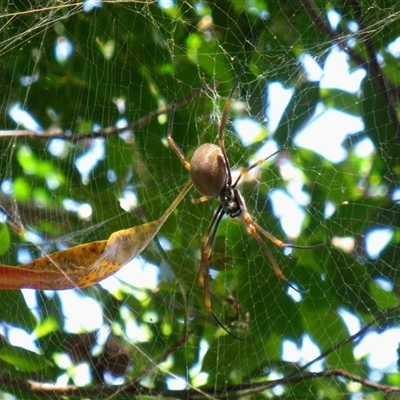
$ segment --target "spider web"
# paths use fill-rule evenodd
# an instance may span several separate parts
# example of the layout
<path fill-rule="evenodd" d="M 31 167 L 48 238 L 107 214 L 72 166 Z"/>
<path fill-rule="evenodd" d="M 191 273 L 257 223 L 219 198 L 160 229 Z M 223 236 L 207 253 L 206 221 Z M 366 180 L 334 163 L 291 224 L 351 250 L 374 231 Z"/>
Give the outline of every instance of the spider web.
<path fill-rule="evenodd" d="M 328 3 L 304 1 L 293 2 L 235 1 L 217 2 L 88 1 L 84 2 L 8 2 L 3 4 L 0 53 L 3 73 L 1 180 L 1 264 L 16 266 L 66 248 L 107 238 L 114 232 L 159 219 L 188 180 L 188 173 L 166 141 L 172 103 L 177 98 L 172 135 L 188 160 L 200 143 L 216 142 L 223 107 L 241 68 L 247 64 L 233 97 L 224 139 L 234 177 L 243 168 L 281 148 L 279 154 L 245 176 L 239 189 L 255 222 L 282 241 L 303 246 L 325 243 L 319 248 L 284 251 L 266 241 L 284 275 L 300 292 L 290 289 L 276 276 L 259 244 L 249 235 L 242 219 L 223 218 L 210 260 L 212 280 L 212 306 L 219 319 L 240 341 L 222 330 L 204 308 L 204 292 L 197 282 L 201 240 L 219 203 L 216 199 L 196 205 L 190 201 L 200 196 L 192 188 L 141 255 L 99 285 L 67 291 L 0 291 L 2 344 L 0 351 L 2 389 L 18 398 L 58 396 L 93 397 L 154 396 L 178 398 L 244 396 L 349 397 L 393 390 L 399 381 L 395 340 L 397 317 L 398 158 L 397 77 L 399 7 L 396 2 Z M 382 346 L 381 337 L 387 342 L 388 363 L 374 359 L 374 346 Z M 351 79 L 345 82 L 328 82 L 342 68 Z"/>

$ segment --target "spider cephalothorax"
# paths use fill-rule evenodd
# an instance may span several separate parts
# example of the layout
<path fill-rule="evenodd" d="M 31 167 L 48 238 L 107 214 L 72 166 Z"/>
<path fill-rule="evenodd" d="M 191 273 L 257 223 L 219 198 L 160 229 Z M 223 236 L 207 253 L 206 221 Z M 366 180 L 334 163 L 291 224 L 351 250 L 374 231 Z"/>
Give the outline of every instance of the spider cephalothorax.
<path fill-rule="evenodd" d="M 220 198 L 221 206 L 225 214 L 226 214 L 233 218 L 238 217 L 242 212 L 240 205 L 239 194 L 237 190 L 230 186 L 226 185 L 223 189 L 220 194 Z"/>

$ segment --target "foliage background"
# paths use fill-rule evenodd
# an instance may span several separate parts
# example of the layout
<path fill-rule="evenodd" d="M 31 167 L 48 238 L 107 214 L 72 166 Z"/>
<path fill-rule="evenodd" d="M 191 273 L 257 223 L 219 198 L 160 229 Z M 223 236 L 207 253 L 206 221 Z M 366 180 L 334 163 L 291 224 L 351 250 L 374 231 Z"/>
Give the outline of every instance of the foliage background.
<path fill-rule="evenodd" d="M 49 292 L 33 292 L 34 304 L 29 307 L 20 291 L 0 292 L 3 341 L 0 352 L 2 390 L 19 398 L 31 396 L 121 397 L 129 395 L 176 397 L 266 396 L 348 398 L 360 394 L 376 398 L 399 382 L 398 370 L 373 376 L 367 359 L 356 359 L 353 352 L 355 344 L 339 311 L 345 310 L 359 318 L 362 328 L 356 339 L 374 329 L 381 333 L 398 322 L 398 182 L 399 178 L 398 61 L 386 48 L 399 37 L 399 5 L 394 1 L 178 1 L 171 8 L 152 1 L 104 1 L 88 11 L 89 2 L 2 2 L 0 52 L 2 97 L 0 118 L 3 134 L 0 139 L 3 221 L 0 234 L 2 264 L 13 265 L 78 244 L 107 238 L 115 231 L 158 219 L 179 192 L 189 176 L 166 142 L 170 106 L 174 100 L 204 90 L 177 107 L 172 133 L 188 159 L 200 143 L 215 141 L 222 108 L 242 65 L 248 64 L 235 95 L 229 121 L 248 115 L 261 125 L 257 139 L 246 147 L 228 124 L 225 138 L 229 161 L 236 170 L 246 166 L 260 148 L 272 139 L 284 151 L 278 161 L 269 162 L 240 187 L 249 209 L 259 224 L 279 238 L 303 245 L 325 242 L 326 246 L 311 250 L 294 250 L 289 258 L 271 244 L 270 248 L 287 277 L 307 292 L 290 296 L 241 222 L 225 218 L 219 229 L 211 264 L 218 273 L 212 284 L 214 310 L 243 341 L 225 334 L 203 308 L 204 294 L 197 281 L 201 239 L 216 207 L 216 200 L 194 206 L 189 199 L 198 197 L 194 190 L 178 207 L 140 258 L 158 268 L 160 280 L 156 288 L 142 289 L 132 266 L 132 280 L 111 286 L 101 285 L 76 290 L 81 298 L 93 298 L 103 311 L 103 324 L 113 332 L 106 344 L 92 332 L 68 330 L 60 295 Z M 361 117 L 365 128 L 342 143 L 349 155 L 341 163 L 332 163 L 315 152 L 294 146 L 294 137 L 309 123 L 319 104 Z M 308 53 L 322 68 L 333 45 L 347 53 L 350 71 L 361 67 L 367 72 L 359 92 L 322 88 L 319 81 L 310 81 L 300 59 Z M 290 161 L 309 200 L 303 208 L 306 214 L 299 237 L 287 238 L 272 209 L 268 194 L 277 187 L 289 192 L 292 180 L 284 176 L 281 161 Z M 278 81 L 295 92 L 275 132 L 269 132 L 265 124 L 266 84 Z M 317 369 L 301 368 L 308 360 L 287 361 L 282 355 L 282 343 L 288 339 L 300 348 L 306 336 L 312 339 L 321 352 L 332 349 Z M 365 236 L 375 228 L 391 228 L 392 238 L 377 258 L 370 257 L 365 245 Z M 9 114 L 15 103 L 32 115 L 44 132 L 25 135 Z M 96 144 L 105 150 L 84 178 L 78 169 L 76 161 Z M 36 352 L 14 345 L 9 336 L 13 327 L 23 328 L 35 340 Z M 158 109 L 167 111 L 120 135 L 98 130 L 138 122 Z M 375 148 L 368 157 L 358 157 L 353 148 L 368 136 Z M 66 41 L 74 46 L 71 56 L 62 61 L 55 56 L 56 45 Z M 119 202 L 129 192 L 135 195 L 138 204 L 126 213 Z M 224 298 L 230 296 L 240 302 L 241 316 L 239 324 Z M 355 244 L 348 252 L 335 246 L 335 238 L 352 238 Z M 85 365 L 89 375 L 83 388 L 78 386 L 79 365 Z M 337 28 L 332 28 L 327 18 L 329 10 L 341 16 Z M 77 212 L 82 204 L 91 206 L 91 218 L 84 218 Z M 170 382 L 180 378 L 186 383 L 174 392 Z M 327 214 L 327 203 L 333 206 L 334 213 Z M 49 389 L 41 383 L 60 383 Z M 133 325 L 142 335 L 130 334 Z M 67 354 L 70 361 L 63 364 L 62 354 Z M 383 278 L 390 288 L 379 284 Z"/>

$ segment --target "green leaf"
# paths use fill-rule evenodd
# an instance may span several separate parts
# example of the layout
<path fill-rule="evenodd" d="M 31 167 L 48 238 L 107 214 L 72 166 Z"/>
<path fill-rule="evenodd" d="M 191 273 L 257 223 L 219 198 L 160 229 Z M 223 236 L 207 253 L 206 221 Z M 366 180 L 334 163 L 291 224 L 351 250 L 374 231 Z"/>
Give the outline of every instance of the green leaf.
<path fill-rule="evenodd" d="M 6 224 L 0 223 L 0 256 L 4 255 L 9 249 L 11 241 L 11 237 L 9 228 Z"/>
<path fill-rule="evenodd" d="M 0 359 L 12 365 L 25 372 L 36 372 L 41 370 L 49 366 L 52 366 L 52 363 L 43 356 L 23 348 L 11 346 L 6 346 L 1 348 L 0 349 Z"/>
<path fill-rule="evenodd" d="M 15 326 L 27 329 L 30 331 L 33 330 L 37 323 L 36 318 L 26 304 L 25 300 L 21 291 L 0 291 L 0 320 L 8 323 Z"/>

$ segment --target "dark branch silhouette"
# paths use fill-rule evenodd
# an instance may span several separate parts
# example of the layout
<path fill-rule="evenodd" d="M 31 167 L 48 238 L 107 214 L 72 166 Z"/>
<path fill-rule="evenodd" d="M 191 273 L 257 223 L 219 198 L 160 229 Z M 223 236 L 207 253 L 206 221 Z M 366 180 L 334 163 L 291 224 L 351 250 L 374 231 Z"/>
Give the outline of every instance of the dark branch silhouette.
<path fill-rule="evenodd" d="M 64 132 L 60 129 L 54 129 L 42 132 L 40 132 L 29 130 L 0 130 L 0 137 L 31 137 L 43 139 L 63 139 L 73 143 L 78 142 L 84 139 L 105 138 L 114 135 L 120 134 L 129 131 L 137 132 L 160 115 L 170 113 L 173 103 L 170 103 L 164 108 L 152 111 L 144 117 L 124 127 L 118 127 L 112 126 L 105 128 L 96 130 L 89 133 L 79 133 L 73 134 Z M 186 95 L 176 100 L 176 107 L 182 106 L 194 98 L 203 94 L 210 90 L 211 88 L 215 88 L 218 84 L 212 84 L 214 85 L 205 86 L 201 88 L 195 89 Z"/>

